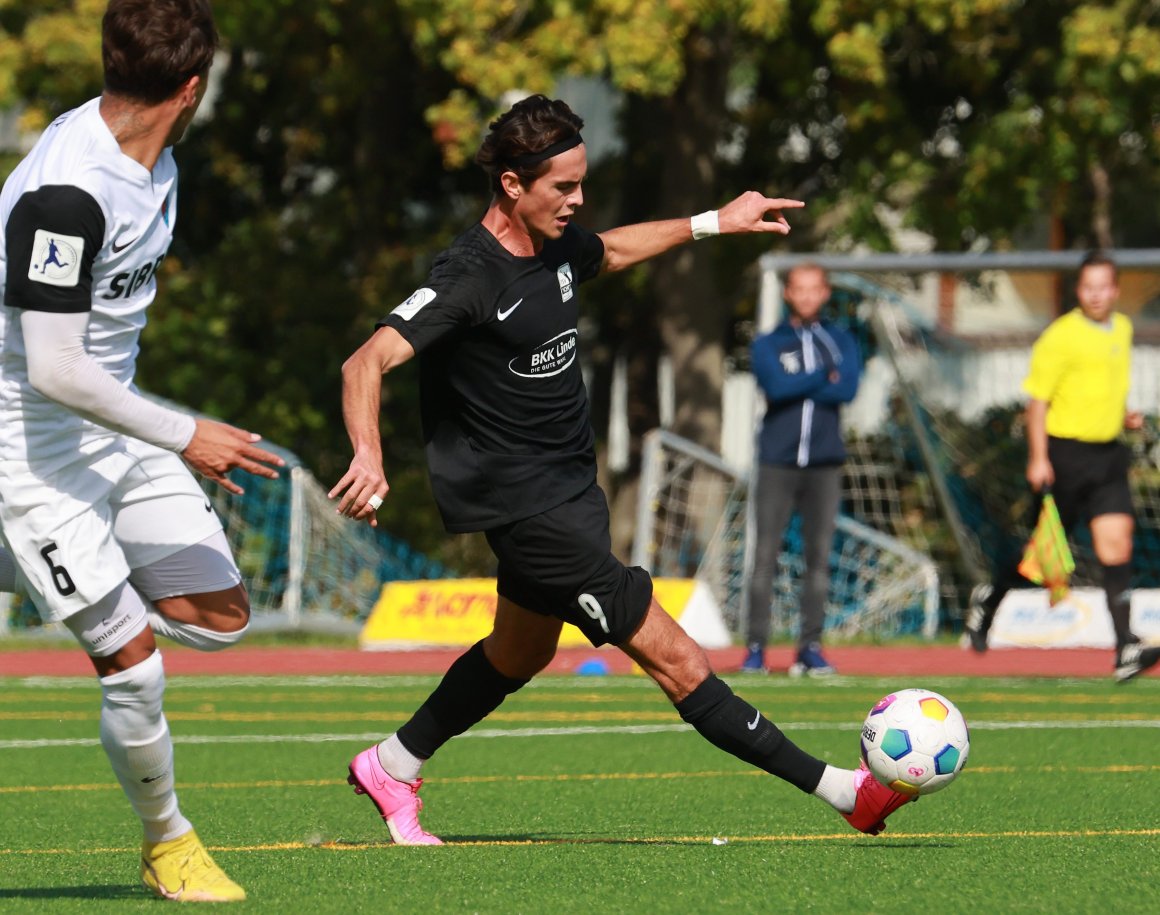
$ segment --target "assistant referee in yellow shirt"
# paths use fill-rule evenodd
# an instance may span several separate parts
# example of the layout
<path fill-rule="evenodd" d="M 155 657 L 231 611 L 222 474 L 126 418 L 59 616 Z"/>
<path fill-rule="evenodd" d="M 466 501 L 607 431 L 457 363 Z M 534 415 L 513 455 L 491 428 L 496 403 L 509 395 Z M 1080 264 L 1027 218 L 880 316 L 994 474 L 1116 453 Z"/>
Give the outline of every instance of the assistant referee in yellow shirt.
<path fill-rule="evenodd" d="M 1128 478 L 1131 454 L 1119 438 L 1121 430 L 1141 428 L 1143 415 L 1127 410 L 1132 339 L 1132 321 L 1114 310 L 1119 294 L 1117 265 L 1108 255 L 1093 251 L 1081 262 L 1076 289 L 1079 307 L 1054 321 L 1036 341 L 1023 389 L 1030 399 L 1025 413 L 1029 450 L 1026 480 L 1037 493 L 1050 486 L 1065 530 L 1088 518 L 1094 550 L 1103 571 L 1103 584 L 1116 638 L 1115 680 L 1125 682 L 1160 661 L 1160 647 L 1144 647 L 1130 629 L 1131 567 L 1134 515 Z M 1017 557 L 992 584 L 980 585 L 973 591 L 966 629 L 973 649 L 985 652 L 988 633 L 996 610 L 1006 592 L 1023 581 L 1016 568 Z"/>

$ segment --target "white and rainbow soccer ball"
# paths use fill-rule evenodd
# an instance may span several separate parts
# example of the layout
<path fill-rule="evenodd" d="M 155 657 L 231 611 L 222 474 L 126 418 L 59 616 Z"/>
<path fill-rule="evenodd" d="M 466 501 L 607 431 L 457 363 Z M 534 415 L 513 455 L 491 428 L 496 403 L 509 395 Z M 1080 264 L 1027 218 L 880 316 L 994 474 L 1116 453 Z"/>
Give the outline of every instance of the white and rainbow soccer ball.
<path fill-rule="evenodd" d="M 861 755 L 872 774 L 883 784 L 903 794 L 914 796 L 930 794 L 947 786 L 961 771 L 969 754 L 969 732 L 963 716 L 953 703 L 940 694 L 922 688 L 910 688 L 891 693 L 875 704 L 866 718 L 861 733 Z"/>

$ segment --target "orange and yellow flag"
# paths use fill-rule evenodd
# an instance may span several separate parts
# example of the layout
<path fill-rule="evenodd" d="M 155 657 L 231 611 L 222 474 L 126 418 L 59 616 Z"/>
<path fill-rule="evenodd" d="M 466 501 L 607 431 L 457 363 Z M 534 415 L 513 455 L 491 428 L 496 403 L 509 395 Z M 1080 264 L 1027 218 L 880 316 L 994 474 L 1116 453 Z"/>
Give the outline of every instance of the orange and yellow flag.
<path fill-rule="evenodd" d="M 1021 574 L 1032 582 L 1043 585 L 1049 592 L 1050 605 L 1054 606 L 1067 597 L 1070 589 L 1070 577 L 1076 567 L 1053 496 L 1049 493 L 1044 496 L 1037 525 L 1026 547 L 1018 569 Z"/>

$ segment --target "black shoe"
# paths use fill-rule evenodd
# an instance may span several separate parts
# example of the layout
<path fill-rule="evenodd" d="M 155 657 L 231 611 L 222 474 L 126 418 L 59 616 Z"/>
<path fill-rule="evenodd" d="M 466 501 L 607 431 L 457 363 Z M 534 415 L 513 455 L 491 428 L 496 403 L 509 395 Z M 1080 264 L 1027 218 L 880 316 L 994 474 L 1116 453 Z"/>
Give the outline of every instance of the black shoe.
<path fill-rule="evenodd" d="M 964 632 L 968 646 L 978 653 L 985 653 L 987 649 L 987 638 L 996 610 L 988 608 L 987 603 L 993 593 L 993 587 L 988 584 L 979 584 L 972 589 Z"/>
<path fill-rule="evenodd" d="M 1130 680 L 1160 662 L 1160 646 L 1146 646 L 1139 643 L 1133 643 L 1122 646 L 1117 653 L 1114 675 L 1116 681 L 1122 683 Z"/>

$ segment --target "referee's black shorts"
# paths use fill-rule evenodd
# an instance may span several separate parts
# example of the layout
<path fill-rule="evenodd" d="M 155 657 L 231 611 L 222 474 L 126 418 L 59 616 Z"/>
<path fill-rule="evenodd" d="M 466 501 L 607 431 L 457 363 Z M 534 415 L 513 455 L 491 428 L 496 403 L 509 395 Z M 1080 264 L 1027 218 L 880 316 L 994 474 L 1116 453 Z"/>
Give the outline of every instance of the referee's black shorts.
<path fill-rule="evenodd" d="M 1130 452 L 1124 444 L 1116 440 L 1102 443 L 1095 443 L 1063 438 L 1048 437 L 1048 457 L 1054 472 L 1054 482 L 1051 488 L 1065 530 L 1070 530 L 1075 524 L 1108 514 L 1123 514 L 1134 515 L 1129 482 Z"/>
<path fill-rule="evenodd" d="M 603 492 L 595 483 L 566 502 L 541 514 L 485 531 L 485 535 L 498 560 L 497 592 L 526 610 L 561 619 L 578 627 L 594 645 L 624 643 L 636 630 L 643 620 L 652 599 L 652 579 L 641 567 L 625 567 L 611 552 L 608 506 Z"/>

